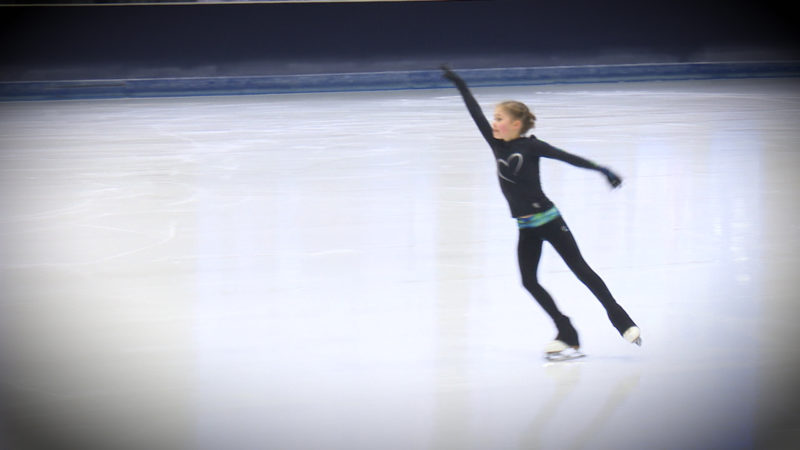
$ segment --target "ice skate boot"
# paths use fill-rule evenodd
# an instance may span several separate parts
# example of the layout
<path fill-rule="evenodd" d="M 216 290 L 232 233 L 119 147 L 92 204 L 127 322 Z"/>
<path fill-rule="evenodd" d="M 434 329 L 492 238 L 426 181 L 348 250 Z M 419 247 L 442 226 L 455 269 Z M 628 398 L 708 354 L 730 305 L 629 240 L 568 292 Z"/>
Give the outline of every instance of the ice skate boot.
<path fill-rule="evenodd" d="M 623 334 L 623 338 L 629 342 L 640 346 L 642 345 L 641 330 L 636 326 L 630 326 Z"/>
<path fill-rule="evenodd" d="M 569 346 L 562 341 L 555 340 L 545 345 L 545 359 L 552 362 L 572 360 L 583 357 L 586 355 L 578 349 L 580 348 L 576 346 Z"/>
<path fill-rule="evenodd" d="M 572 326 L 568 318 L 564 317 L 563 319 L 557 321 L 556 325 L 559 331 L 556 339 L 547 344 L 544 350 L 546 359 L 550 361 L 564 361 L 578 358 L 586 356 L 579 349 L 580 345 L 576 330 Z"/>

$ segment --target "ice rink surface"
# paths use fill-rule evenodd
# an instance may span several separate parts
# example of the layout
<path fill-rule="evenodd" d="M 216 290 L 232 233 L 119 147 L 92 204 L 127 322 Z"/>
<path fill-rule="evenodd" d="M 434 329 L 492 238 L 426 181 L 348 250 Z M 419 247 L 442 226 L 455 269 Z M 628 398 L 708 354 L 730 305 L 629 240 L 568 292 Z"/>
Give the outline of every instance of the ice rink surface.
<path fill-rule="evenodd" d="M 643 330 L 642 348 L 625 343 L 611 326 L 600 305 L 547 245 L 538 275 L 579 331 L 586 358 L 568 363 L 546 363 L 540 350 L 556 335 L 553 325 L 520 284 L 516 260 L 517 229 L 498 186 L 493 158 L 454 89 L 257 96 L 0 103 L 0 447 L 108 449 L 643 449 L 777 448 L 796 436 L 798 387 L 798 280 L 800 265 L 800 150 L 800 79 L 764 79 L 486 88 L 473 89 L 488 115 L 494 103 L 511 98 L 529 103 L 538 117 L 536 137 L 619 171 L 625 182 L 613 192 L 600 174 L 546 159 L 542 165 L 544 190 L 559 207 L 587 259 Z"/>

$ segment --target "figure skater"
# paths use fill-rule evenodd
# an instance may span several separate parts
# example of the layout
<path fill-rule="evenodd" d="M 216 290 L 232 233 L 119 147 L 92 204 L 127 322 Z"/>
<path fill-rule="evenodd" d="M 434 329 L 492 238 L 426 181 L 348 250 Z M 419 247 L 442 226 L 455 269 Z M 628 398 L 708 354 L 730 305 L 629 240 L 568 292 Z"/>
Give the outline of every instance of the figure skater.
<path fill-rule="evenodd" d="M 612 324 L 627 342 L 641 345 L 640 330 L 622 307 L 616 301 L 603 281 L 584 260 L 570 230 L 554 204 L 546 197 L 541 188 L 539 162 L 542 157 L 562 161 L 577 167 L 598 171 L 604 175 L 614 189 L 621 185 L 621 178 L 607 168 L 554 147 L 532 135 L 524 135 L 534 127 L 536 119 L 525 104 L 514 101 L 503 102 L 496 106 L 492 124 L 488 121 L 462 78 L 447 67 L 442 67 L 445 78 L 453 82 L 461 94 L 470 114 L 494 153 L 501 190 L 508 202 L 512 215 L 517 221 L 519 229 L 518 256 L 523 285 L 554 321 L 557 331 L 557 337 L 545 347 L 545 355 L 552 360 L 569 359 L 582 356 L 578 335 L 569 318 L 558 309 L 553 299 L 538 281 L 537 272 L 544 240 L 551 244 L 579 280 L 587 286 L 604 307 Z"/>

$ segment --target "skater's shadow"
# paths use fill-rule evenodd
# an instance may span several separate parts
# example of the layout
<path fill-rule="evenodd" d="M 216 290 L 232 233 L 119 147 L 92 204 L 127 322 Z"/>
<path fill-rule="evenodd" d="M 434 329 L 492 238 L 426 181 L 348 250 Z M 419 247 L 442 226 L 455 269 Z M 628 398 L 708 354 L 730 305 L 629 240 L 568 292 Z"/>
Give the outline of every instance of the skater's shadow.
<path fill-rule="evenodd" d="M 556 384 L 554 392 L 544 404 L 540 407 L 539 411 L 533 420 L 528 432 L 523 435 L 521 448 L 541 448 L 539 439 L 548 424 L 558 411 L 560 406 L 574 389 L 577 385 L 580 379 L 581 365 L 580 361 L 568 361 L 566 362 L 549 363 L 544 366 L 546 376 L 550 378 L 554 379 Z"/>
<path fill-rule="evenodd" d="M 614 413 L 625 401 L 638 384 L 640 377 L 639 370 L 624 377 L 609 387 L 605 401 L 582 430 L 574 428 L 585 422 L 585 417 L 574 417 L 568 418 L 570 426 L 563 430 L 554 430 L 554 419 L 560 412 L 561 407 L 579 384 L 583 367 L 579 359 L 575 361 L 551 363 L 544 365 L 545 374 L 555 381 L 555 389 L 550 397 L 540 408 L 533 420 L 529 429 L 522 437 L 521 447 L 526 448 L 543 448 L 541 438 L 546 431 L 555 432 L 563 431 L 561 439 L 561 447 L 567 449 L 574 449 L 585 448 L 591 441 L 594 436 L 601 432 L 608 421 Z"/>

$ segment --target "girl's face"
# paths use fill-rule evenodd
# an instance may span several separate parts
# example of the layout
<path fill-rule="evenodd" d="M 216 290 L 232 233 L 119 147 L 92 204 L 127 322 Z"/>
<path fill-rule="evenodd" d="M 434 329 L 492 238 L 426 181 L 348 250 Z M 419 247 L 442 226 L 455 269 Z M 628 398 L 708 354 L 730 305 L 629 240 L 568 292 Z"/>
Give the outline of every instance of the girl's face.
<path fill-rule="evenodd" d="M 501 107 L 496 107 L 494 115 L 494 119 L 492 123 L 493 137 L 500 140 L 508 141 L 516 139 L 520 137 L 520 132 L 522 124 L 519 119 L 514 119 Z"/>

